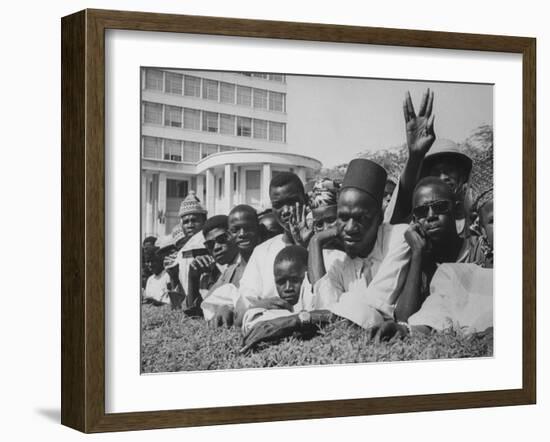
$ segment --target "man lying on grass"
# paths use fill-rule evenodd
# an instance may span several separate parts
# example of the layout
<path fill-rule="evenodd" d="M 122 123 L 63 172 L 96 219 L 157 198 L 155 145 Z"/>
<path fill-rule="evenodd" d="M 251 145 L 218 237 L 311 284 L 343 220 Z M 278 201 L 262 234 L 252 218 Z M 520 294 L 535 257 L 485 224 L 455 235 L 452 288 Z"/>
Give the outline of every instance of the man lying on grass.
<path fill-rule="evenodd" d="M 204 245 L 208 251 L 207 255 L 197 256 L 190 264 L 188 274 L 188 289 L 185 301 L 185 308 L 184 313 L 190 316 L 202 317 L 203 313 L 200 306 L 203 300 L 200 292 L 201 286 L 201 281 L 208 293 L 220 286 L 234 282 L 238 275 L 235 271 L 240 263 L 238 249 L 233 238 L 228 231 L 228 217 L 224 215 L 216 215 L 206 220 L 202 229 L 204 237 Z M 203 282 L 206 275 L 207 282 Z"/>
<path fill-rule="evenodd" d="M 382 199 L 387 175 L 385 170 L 374 162 L 364 159 L 355 159 L 349 164 L 338 200 L 336 226 L 318 233 L 311 239 L 309 253 L 308 274 L 320 278 L 314 284 L 314 310 L 261 322 L 254 327 L 244 338 L 244 350 L 248 350 L 261 341 L 268 341 L 291 335 L 295 332 L 325 323 L 337 317 L 344 318 L 364 328 L 369 328 L 381 324 L 384 320 L 393 318 L 395 303 L 403 285 L 409 260 L 409 247 L 403 237 L 407 225 L 393 226 L 382 224 Z M 326 269 L 323 257 L 323 246 L 338 237 L 343 242 L 345 257 Z"/>
<path fill-rule="evenodd" d="M 413 193 L 413 221 L 404 235 L 412 251 L 411 261 L 406 283 L 395 310 L 396 321 L 386 321 L 377 332 L 381 339 L 388 339 L 396 335 L 404 336 L 412 331 L 427 333 L 434 329 L 456 328 L 468 333 L 481 332 L 492 326 L 492 270 L 480 268 L 482 264 L 486 266 L 486 257 L 479 254 L 478 243 L 481 239 L 476 236 L 462 238 L 457 231 L 455 213 L 456 196 L 450 187 L 438 178 L 428 177 L 419 181 Z M 489 232 L 492 248 L 492 201 L 487 201 L 488 211 L 482 211 L 483 217 L 481 228 L 485 235 Z"/>

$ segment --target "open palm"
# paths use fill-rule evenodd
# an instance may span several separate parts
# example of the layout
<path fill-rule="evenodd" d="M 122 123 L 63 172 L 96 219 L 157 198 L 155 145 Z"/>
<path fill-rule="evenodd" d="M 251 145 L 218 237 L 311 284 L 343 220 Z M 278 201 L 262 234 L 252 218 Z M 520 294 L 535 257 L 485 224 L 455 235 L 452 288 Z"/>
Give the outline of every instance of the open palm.
<path fill-rule="evenodd" d="M 433 103 L 434 96 L 433 92 L 428 89 L 423 95 L 418 115 L 415 112 L 411 97 L 409 92 L 407 92 L 403 106 L 404 115 L 406 126 L 406 135 L 408 148 L 411 155 L 419 155 L 424 156 L 429 150 L 435 140 L 434 124 Z"/>

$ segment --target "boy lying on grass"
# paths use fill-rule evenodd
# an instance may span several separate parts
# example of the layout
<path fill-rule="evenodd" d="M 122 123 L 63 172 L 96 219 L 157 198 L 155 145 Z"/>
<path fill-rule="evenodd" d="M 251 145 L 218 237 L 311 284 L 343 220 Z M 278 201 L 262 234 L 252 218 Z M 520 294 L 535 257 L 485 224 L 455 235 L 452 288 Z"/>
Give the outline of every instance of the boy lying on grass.
<path fill-rule="evenodd" d="M 308 261 L 308 253 L 306 249 L 297 245 L 292 245 L 284 248 L 276 255 L 273 269 L 276 288 L 279 297 L 278 302 L 266 307 L 253 307 L 247 310 L 242 320 L 243 342 L 242 353 L 246 352 L 261 341 L 276 340 L 297 332 L 306 333 L 314 330 L 310 312 L 313 308 L 313 300 L 310 285 L 306 277 Z M 269 334 L 268 340 L 264 335 L 265 329 L 279 329 L 279 333 Z M 290 324 L 289 327 L 278 327 L 286 323 Z"/>
<path fill-rule="evenodd" d="M 413 222 L 404 235 L 412 250 L 411 262 L 405 286 L 396 306 L 395 317 L 397 321 L 387 321 L 372 331 L 382 340 L 409 334 L 413 331 L 427 333 L 434 329 L 439 331 L 450 328 L 459 329 L 465 333 L 484 332 L 492 327 L 492 298 L 493 294 L 492 273 L 492 226 L 493 222 L 492 201 L 487 200 L 479 211 L 482 237 L 463 238 L 457 233 L 454 212 L 455 199 L 451 187 L 437 178 L 429 177 L 421 180 L 415 188 L 413 199 Z M 480 241 L 486 244 L 483 248 L 479 248 Z"/>

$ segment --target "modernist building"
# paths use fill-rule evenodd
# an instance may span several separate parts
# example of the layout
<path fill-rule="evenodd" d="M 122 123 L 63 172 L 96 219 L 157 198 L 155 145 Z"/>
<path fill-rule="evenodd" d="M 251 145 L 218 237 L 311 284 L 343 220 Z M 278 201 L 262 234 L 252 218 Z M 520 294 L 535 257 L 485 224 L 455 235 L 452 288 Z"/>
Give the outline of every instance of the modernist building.
<path fill-rule="evenodd" d="M 279 74 L 191 71 L 146 68 L 142 70 L 141 129 L 141 164 L 142 236 L 168 234 L 179 221 L 178 214 L 180 203 L 190 191 L 194 191 L 206 207 L 210 215 L 226 213 L 236 204 L 245 203 L 262 210 L 270 206 L 268 188 L 272 176 L 281 171 L 294 171 L 305 183 L 322 164 L 315 159 L 294 153 L 295 149 L 287 138 L 288 116 L 286 111 L 287 89 L 285 76 Z"/>

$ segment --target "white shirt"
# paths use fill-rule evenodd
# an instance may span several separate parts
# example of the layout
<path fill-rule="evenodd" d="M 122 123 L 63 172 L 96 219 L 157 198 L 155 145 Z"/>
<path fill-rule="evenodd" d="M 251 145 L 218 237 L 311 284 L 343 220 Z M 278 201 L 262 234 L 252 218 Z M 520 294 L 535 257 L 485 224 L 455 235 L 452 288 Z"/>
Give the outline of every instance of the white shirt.
<path fill-rule="evenodd" d="M 280 234 L 256 246 L 249 260 L 240 282 L 239 290 L 240 296 L 247 307 L 251 301 L 273 297 L 278 297 L 274 277 L 274 264 L 275 258 L 279 251 L 288 245 L 283 239 L 283 234 Z"/>
<path fill-rule="evenodd" d="M 453 329 L 466 334 L 483 331 L 493 326 L 493 269 L 480 268 L 477 264 L 445 263 L 438 266 L 430 284 L 430 294 L 423 303 L 419 311 L 412 315 L 407 322 L 411 325 L 425 325 L 437 330 Z"/>
<path fill-rule="evenodd" d="M 179 280 L 184 291 L 187 293 L 188 289 L 188 282 L 189 266 L 194 259 L 190 251 L 197 249 L 204 249 L 204 237 L 201 230 L 191 237 L 178 253 L 176 260 L 179 266 Z"/>
<path fill-rule="evenodd" d="M 170 277 L 167 272 L 164 270 L 157 275 L 151 275 L 147 280 L 144 295 L 145 298 L 151 298 L 157 301 L 169 304 L 170 302 L 168 291 L 169 291 L 168 286 L 170 282 Z"/>
<path fill-rule="evenodd" d="M 335 260 L 324 276 L 314 285 L 314 294 L 316 302 L 316 309 L 326 309 L 365 328 L 371 327 L 393 317 L 396 302 L 405 281 L 410 257 L 410 249 L 404 238 L 404 234 L 408 226 L 404 224 L 396 225 L 391 225 L 383 223 L 379 228 L 376 242 L 370 255 L 365 258 L 352 258 L 347 255 L 341 260 Z"/>

